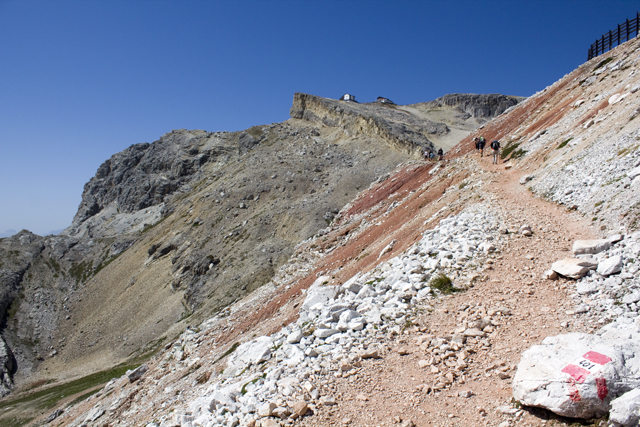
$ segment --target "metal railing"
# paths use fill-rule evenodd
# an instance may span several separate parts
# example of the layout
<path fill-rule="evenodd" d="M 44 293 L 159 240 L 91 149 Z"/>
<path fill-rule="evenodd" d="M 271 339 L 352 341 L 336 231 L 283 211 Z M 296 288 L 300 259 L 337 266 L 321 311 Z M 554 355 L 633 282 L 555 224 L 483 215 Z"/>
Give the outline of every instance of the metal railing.
<path fill-rule="evenodd" d="M 638 36 L 640 25 L 640 12 L 637 12 L 636 17 L 631 19 L 632 20 L 627 19 L 626 22 L 618 25 L 616 30 L 603 34 L 601 38 L 597 39 L 595 43 L 593 43 L 589 49 L 588 56 L 588 60 L 589 60 L 602 54 L 623 42 L 627 41 Z"/>

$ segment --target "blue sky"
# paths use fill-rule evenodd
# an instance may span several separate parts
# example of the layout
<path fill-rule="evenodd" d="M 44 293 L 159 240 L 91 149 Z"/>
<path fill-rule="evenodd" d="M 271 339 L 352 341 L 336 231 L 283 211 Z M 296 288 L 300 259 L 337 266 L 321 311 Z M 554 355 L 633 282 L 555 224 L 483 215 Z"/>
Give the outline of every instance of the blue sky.
<path fill-rule="evenodd" d="M 448 93 L 465 92 L 528 96 L 548 86 L 586 61 L 588 47 L 599 36 L 640 11 L 639 1 L 544 1 L 482 1 L 478 0 L 418 1 L 280 1 L 276 0 L 192 1 L 134 0 L 122 1 L 0 0 L 0 231 L 26 228 L 41 235 L 69 225 L 80 201 L 83 187 L 104 160 L 132 144 L 157 140 L 162 134 L 178 128 L 233 131 L 287 119 L 294 91 L 336 98 L 349 91 L 362 103 L 383 95 L 400 104 L 428 101 Z"/>

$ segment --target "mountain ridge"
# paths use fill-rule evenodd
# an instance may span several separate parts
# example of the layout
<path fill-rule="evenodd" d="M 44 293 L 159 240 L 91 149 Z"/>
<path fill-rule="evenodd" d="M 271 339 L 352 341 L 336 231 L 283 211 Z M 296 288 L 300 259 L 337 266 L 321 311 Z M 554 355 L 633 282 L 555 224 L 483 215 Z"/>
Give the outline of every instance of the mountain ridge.
<path fill-rule="evenodd" d="M 95 395 L 53 417 L 59 425 L 122 422 L 153 426 L 224 425 L 228 426 L 329 425 L 539 425 L 576 423 L 566 415 L 587 417 L 610 413 L 613 425 L 633 425 L 633 413 L 625 420 L 622 413 L 635 403 L 610 405 L 627 392 L 634 378 L 608 376 L 606 395 L 600 379 L 580 382 L 561 369 L 588 351 L 573 346 L 579 353 L 554 348 L 554 344 L 577 336 L 581 341 L 608 340 L 610 349 L 624 345 L 625 359 L 614 362 L 632 372 L 639 355 L 638 281 L 640 240 L 638 229 L 640 138 L 637 102 L 640 95 L 638 40 L 633 40 L 586 64 L 461 140 L 448 154 L 445 162 L 407 161 L 357 194 L 335 217 L 330 227 L 300 243 L 270 282 L 223 311 L 181 334 L 138 371 L 113 380 Z M 551 405 L 522 394 L 522 377 L 532 362 L 524 356 L 547 349 L 551 379 L 533 376 L 529 382 L 559 390 Z M 472 139 L 480 135 L 503 142 L 502 159 L 497 165 L 475 151 Z M 595 269 L 584 268 L 579 278 L 558 277 L 554 262 L 572 256 Z M 576 243 L 596 239 L 603 248 L 584 255 L 575 250 Z M 517 389 L 519 398 L 531 408 L 513 400 Z M 603 269 L 615 259 L 617 269 Z"/>
<path fill-rule="evenodd" d="M 16 359 L 18 384 L 24 385 L 37 380 L 88 374 L 102 366 L 147 353 L 181 332 L 188 323 L 201 321 L 270 280 L 293 252 L 295 245 L 321 231 L 357 192 L 389 174 L 399 164 L 436 148 L 423 132 L 444 131 L 447 125 L 420 126 L 418 120 L 405 112 L 295 94 L 292 111 L 304 97 L 320 111 L 329 106 L 336 121 L 327 126 L 310 114 L 292 112 L 292 119 L 279 124 L 257 126 L 236 133 L 181 129 L 169 132 L 153 143 L 135 144 L 106 160 L 84 187 L 82 201 L 71 225 L 58 236 L 39 237 L 25 230 L 0 242 L 3 317 L 6 323 L 3 336 Z M 6 373 L 16 371 L 7 365 Z M 2 393 L 9 392 L 10 381 Z"/>

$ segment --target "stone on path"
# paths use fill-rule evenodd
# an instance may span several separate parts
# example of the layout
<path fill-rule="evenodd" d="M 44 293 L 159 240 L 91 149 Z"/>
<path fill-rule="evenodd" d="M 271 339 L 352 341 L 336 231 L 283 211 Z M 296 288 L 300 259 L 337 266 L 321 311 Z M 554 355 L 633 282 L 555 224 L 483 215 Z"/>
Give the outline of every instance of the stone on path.
<path fill-rule="evenodd" d="M 576 240 L 573 245 L 573 255 L 588 254 L 596 254 L 603 251 L 609 249 L 611 245 L 611 241 L 608 239 L 600 239 L 596 240 Z"/>
<path fill-rule="evenodd" d="M 551 265 L 551 269 L 560 275 L 566 277 L 574 279 L 578 279 L 586 275 L 591 268 L 597 266 L 592 262 L 575 258 L 569 258 L 563 260 L 557 261 Z"/>

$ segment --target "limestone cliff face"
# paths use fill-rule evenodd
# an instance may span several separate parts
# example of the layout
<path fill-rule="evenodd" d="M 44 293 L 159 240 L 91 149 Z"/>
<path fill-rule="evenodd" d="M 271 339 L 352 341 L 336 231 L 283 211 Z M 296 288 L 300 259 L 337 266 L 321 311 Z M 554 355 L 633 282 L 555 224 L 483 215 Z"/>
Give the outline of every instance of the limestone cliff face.
<path fill-rule="evenodd" d="M 396 149 L 413 155 L 422 153 L 426 150 L 431 151 L 438 151 L 429 139 L 427 135 L 448 133 L 448 127 L 443 123 L 438 123 L 424 119 L 419 119 L 401 110 L 397 110 L 392 106 L 380 104 L 359 104 L 343 101 L 339 101 L 296 92 L 290 113 L 291 117 L 301 119 L 324 126 L 343 129 L 350 136 L 360 136 L 377 135 L 382 137 Z"/>
<path fill-rule="evenodd" d="M 508 109 L 523 101 L 526 98 L 514 96 L 509 96 L 498 94 L 448 94 L 433 101 L 419 104 L 427 108 L 435 108 L 445 106 L 456 108 L 472 117 L 479 118 L 493 118 L 503 113 Z"/>

